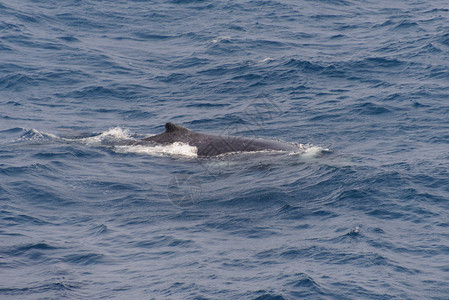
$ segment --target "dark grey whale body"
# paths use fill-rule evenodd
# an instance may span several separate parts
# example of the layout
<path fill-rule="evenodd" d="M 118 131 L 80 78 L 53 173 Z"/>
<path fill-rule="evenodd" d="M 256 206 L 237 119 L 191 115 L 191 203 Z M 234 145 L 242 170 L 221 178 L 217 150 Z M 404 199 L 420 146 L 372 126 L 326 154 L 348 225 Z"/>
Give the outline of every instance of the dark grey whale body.
<path fill-rule="evenodd" d="M 203 134 L 192 131 L 185 127 L 178 125 L 169 122 L 165 124 L 166 131 L 160 134 L 143 139 L 135 144 L 140 145 L 150 143 L 154 143 L 166 145 L 180 142 L 188 144 L 197 148 L 197 156 L 214 156 L 226 153 L 235 152 L 246 152 L 267 150 L 288 151 L 298 151 L 298 148 L 291 144 L 270 140 L 266 140 L 251 138 L 232 136 Z"/>

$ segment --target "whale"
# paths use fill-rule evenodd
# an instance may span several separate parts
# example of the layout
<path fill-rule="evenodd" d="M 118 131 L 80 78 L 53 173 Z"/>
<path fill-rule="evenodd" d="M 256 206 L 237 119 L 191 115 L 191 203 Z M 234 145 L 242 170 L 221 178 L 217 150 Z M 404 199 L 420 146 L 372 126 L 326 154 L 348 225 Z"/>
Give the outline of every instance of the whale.
<path fill-rule="evenodd" d="M 269 151 L 286 151 L 290 152 L 299 151 L 298 146 L 292 144 L 274 140 L 268 140 L 238 136 L 222 135 L 205 134 L 193 131 L 183 126 L 169 122 L 165 124 L 165 132 L 142 139 L 133 145 L 169 145 L 177 142 L 184 143 L 197 148 L 197 156 L 202 157 L 206 157 L 215 156 L 228 153 L 251 152 L 268 150 Z"/>

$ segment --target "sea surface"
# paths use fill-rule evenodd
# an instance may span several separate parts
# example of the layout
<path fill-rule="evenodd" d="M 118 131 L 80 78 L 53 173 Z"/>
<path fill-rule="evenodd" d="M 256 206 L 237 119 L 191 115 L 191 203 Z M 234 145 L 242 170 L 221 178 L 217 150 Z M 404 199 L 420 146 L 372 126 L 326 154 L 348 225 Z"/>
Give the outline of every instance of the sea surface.
<path fill-rule="evenodd" d="M 0 299 L 8 299 L 404 299 L 448 299 L 449 286 L 449 2 L 441 0 L 317 0 L 237 0 L 215 1 L 187 0 L 159 1 L 128 0 L 106 1 L 80 0 L 0 0 Z M 298 145 L 298 153 L 269 152 L 237 153 L 207 158 L 197 157 L 195 148 L 181 143 L 165 146 L 129 146 L 139 139 L 163 132 L 167 121 L 204 133 L 280 140 Z"/>

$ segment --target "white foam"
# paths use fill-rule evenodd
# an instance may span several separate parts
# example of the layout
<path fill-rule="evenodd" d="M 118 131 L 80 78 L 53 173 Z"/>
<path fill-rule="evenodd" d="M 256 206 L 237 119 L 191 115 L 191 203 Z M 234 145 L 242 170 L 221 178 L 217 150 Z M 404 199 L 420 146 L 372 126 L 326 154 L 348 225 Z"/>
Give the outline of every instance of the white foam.
<path fill-rule="evenodd" d="M 212 43 L 216 43 L 220 42 L 224 40 L 228 40 L 232 39 L 228 36 L 220 36 L 216 38 L 211 41 Z"/>
<path fill-rule="evenodd" d="M 197 157 L 197 148 L 184 143 L 176 142 L 169 145 L 156 145 L 154 146 L 140 145 L 118 146 L 114 147 L 114 151 L 118 153 L 131 153 L 148 155 L 159 156 L 164 156 L 169 155 L 189 157 Z"/>
<path fill-rule="evenodd" d="M 98 135 L 90 137 L 78 139 L 77 140 L 84 143 L 88 145 L 100 145 L 104 143 L 105 142 L 111 142 L 123 140 L 127 140 L 131 139 L 130 135 L 129 130 L 120 128 L 121 127 L 116 127 L 108 130 Z M 73 141 L 75 139 L 68 139 L 66 140 L 71 140 Z"/>
<path fill-rule="evenodd" d="M 318 146 L 314 146 L 306 144 L 299 144 L 297 145 L 300 150 L 301 151 L 295 152 L 297 151 L 289 153 L 289 155 L 298 155 L 304 158 L 314 158 L 325 152 L 327 152 L 330 150 Z"/>
<path fill-rule="evenodd" d="M 269 62 L 274 60 L 274 59 L 270 57 L 268 57 L 264 58 L 261 62 Z"/>
<path fill-rule="evenodd" d="M 49 133 L 41 132 L 35 129 L 30 129 L 32 130 L 27 131 L 23 136 L 18 139 L 18 141 L 28 140 L 29 141 L 41 140 L 45 138 L 50 138 L 55 139 L 59 138 L 57 136 Z"/>
<path fill-rule="evenodd" d="M 38 139 L 45 138 L 43 137 L 47 134 L 43 133 L 42 133 L 35 129 L 31 129 L 28 134 L 30 136 L 32 136 L 32 139 Z"/>

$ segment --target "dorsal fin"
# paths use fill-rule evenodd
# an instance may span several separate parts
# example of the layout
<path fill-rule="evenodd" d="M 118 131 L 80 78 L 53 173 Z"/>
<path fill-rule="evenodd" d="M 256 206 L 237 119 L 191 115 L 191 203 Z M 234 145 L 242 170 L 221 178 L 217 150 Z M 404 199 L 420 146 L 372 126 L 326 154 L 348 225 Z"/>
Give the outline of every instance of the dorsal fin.
<path fill-rule="evenodd" d="M 190 130 L 183 126 L 174 124 L 174 123 L 169 122 L 165 124 L 166 133 L 167 132 L 187 131 L 191 131 Z"/>

